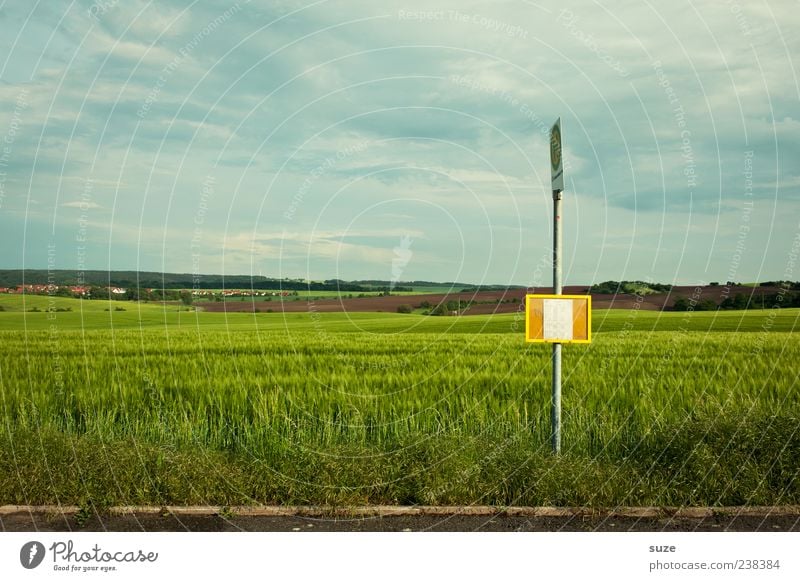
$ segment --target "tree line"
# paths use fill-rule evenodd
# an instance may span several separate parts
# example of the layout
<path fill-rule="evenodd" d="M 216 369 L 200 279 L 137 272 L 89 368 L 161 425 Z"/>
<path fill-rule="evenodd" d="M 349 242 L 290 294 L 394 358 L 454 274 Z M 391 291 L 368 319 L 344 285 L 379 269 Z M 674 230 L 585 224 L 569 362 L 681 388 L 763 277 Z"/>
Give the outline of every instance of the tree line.
<path fill-rule="evenodd" d="M 690 310 L 699 311 L 730 310 L 765 309 L 776 307 L 787 308 L 800 307 L 800 293 L 792 292 L 787 292 L 782 294 L 778 293 L 753 296 L 738 293 L 731 297 L 727 297 L 718 303 L 712 299 L 705 299 L 693 302 L 685 297 L 678 297 L 673 304 L 673 311 L 686 311 Z"/>

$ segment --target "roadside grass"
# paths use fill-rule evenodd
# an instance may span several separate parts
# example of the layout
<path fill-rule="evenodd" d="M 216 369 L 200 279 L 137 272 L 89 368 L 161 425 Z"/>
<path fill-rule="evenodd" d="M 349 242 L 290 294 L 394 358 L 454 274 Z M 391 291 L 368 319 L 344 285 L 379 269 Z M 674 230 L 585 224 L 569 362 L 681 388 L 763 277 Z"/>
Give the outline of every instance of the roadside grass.
<path fill-rule="evenodd" d="M 354 506 L 359 505 L 452 505 L 613 507 L 620 506 L 764 506 L 796 504 L 800 495 L 797 472 L 799 441 L 795 416 L 777 417 L 748 417 L 750 427 L 743 431 L 739 422 L 719 422 L 718 418 L 696 418 L 688 429 L 673 427 L 656 431 L 641 442 L 641 452 L 616 461 L 568 452 L 556 458 L 543 447 L 523 438 L 496 439 L 475 437 L 466 439 L 451 435 L 396 441 L 397 447 L 377 446 L 370 449 L 342 444 L 318 451 L 286 446 L 268 455 L 162 446 L 134 439 L 106 439 L 95 436 L 76 436 L 45 430 L 15 432 L 14 445 L 0 447 L 0 490 L 4 504 L 74 504 L 101 509 L 117 505 L 209 505 L 228 506 L 258 504 Z"/>

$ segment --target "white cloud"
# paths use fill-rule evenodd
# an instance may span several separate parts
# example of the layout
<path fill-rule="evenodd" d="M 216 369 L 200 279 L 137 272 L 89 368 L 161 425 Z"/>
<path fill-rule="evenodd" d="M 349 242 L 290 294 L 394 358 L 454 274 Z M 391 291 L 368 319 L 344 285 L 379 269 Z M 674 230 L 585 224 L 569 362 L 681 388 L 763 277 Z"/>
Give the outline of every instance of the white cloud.
<path fill-rule="evenodd" d="M 76 200 L 67 202 L 61 204 L 61 207 L 70 208 L 76 208 L 84 210 L 89 209 L 95 209 L 102 208 L 102 206 L 96 203 L 97 202 Z"/>

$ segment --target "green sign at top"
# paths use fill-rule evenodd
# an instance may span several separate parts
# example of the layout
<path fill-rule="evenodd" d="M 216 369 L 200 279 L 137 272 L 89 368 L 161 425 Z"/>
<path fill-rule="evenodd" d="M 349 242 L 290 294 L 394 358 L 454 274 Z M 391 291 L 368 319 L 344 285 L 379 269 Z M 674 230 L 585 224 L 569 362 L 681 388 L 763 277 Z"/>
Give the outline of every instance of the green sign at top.
<path fill-rule="evenodd" d="M 563 169 L 562 146 L 562 142 L 560 118 L 558 118 L 550 131 L 550 149 L 551 171 L 551 182 L 553 191 L 563 191 Z"/>

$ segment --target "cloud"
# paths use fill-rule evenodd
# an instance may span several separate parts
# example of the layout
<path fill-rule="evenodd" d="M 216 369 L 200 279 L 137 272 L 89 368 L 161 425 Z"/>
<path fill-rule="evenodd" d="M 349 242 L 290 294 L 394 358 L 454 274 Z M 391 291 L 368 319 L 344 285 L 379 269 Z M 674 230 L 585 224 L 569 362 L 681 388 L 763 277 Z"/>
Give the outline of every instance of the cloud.
<path fill-rule="evenodd" d="M 75 200 L 76 201 L 71 201 L 60 204 L 61 207 L 70 208 L 77 208 L 82 210 L 93 209 L 98 209 L 103 207 L 101 205 L 91 201 L 87 201 Z"/>
<path fill-rule="evenodd" d="M 360 269 L 377 269 L 372 272 L 389 271 L 396 256 L 396 248 L 401 238 L 416 239 L 425 239 L 424 232 L 401 230 L 349 230 L 294 233 L 245 235 L 241 234 L 231 237 L 226 237 L 223 248 L 227 261 L 232 264 L 262 264 L 268 267 L 286 269 L 297 272 L 303 264 L 310 269 L 312 265 L 325 265 L 327 272 L 334 273 L 351 272 L 353 277 Z M 425 260 L 425 253 L 416 252 L 415 258 Z"/>

